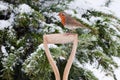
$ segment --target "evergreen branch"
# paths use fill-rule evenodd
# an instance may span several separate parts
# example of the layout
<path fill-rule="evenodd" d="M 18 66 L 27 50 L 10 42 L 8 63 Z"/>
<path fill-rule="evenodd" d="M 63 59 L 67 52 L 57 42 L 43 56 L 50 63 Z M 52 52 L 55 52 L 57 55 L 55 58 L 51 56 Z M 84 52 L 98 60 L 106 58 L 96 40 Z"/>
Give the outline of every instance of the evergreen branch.
<path fill-rule="evenodd" d="M 92 31 L 92 33 L 96 35 L 99 34 L 98 29 L 97 31 L 94 27 L 93 29 L 93 26 L 91 26 L 88 24 L 79 19 L 75 17 L 79 22 L 83 24 L 83 26 L 84 26 Z"/>
<path fill-rule="evenodd" d="M 120 19 L 111 14 L 108 14 L 101 12 L 93 10 L 91 11 L 92 10 L 87 10 L 87 14 L 89 14 L 89 16 L 102 17 L 102 16 L 105 17 L 113 18 L 119 21 L 120 23 Z"/>

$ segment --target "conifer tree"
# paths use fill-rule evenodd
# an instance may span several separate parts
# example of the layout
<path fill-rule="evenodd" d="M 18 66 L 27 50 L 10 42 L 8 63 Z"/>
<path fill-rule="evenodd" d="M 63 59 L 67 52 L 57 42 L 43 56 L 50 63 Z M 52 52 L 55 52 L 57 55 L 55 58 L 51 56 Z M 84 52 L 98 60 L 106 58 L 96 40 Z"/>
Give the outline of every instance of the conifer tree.
<path fill-rule="evenodd" d="M 55 80 L 54 74 L 49 63 L 45 54 L 44 48 L 43 45 L 43 35 L 46 34 L 63 33 L 67 31 L 63 26 L 60 21 L 59 19 L 58 21 L 57 14 L 61 11 L 70 10 L 74 15 L 78 15 L 79 14 L 79 10 L 69 8 L 68 5 L 71 2 L 73 2 L 73 0 L 49 0 L 51 1 L 45 0 L 1 0 L 0 2 L 0 6 L 2 6 L 0 9 L 0 80 Z M 75 59 L 71 68 L 69 75 L 69 80 L 98 80 L 98 78 L 94 75 L 92 71 L 84 67 L 86 64 L 93 65 L 95 64 L 95 68 L 98 69 L 102 69 L 106 74 L 111 76 L 116 80 L 117 80 L 116 76 L 114 73 L 114 68 L 118 68 L 118 64 L 113 60 L 113 57 L 120 57 L 120 19 L 111 14 L 106 13 L 92 9 L 85 9 L 85 13 L 81 13 L 81 17 L 73 16 L 71 13 L 71 16 L 75 18 L 83 24 L 96 31 L 98 32 L 95 35 L 92 31 L 80 29 L 77 29 L 75 33 L 77 33 L 79 37 L 79 41 Z M 58 66 L 61 76 L 63 75 L 64 68 L 65 66 L 70 53 L 72 44 L 68 44 L 60 45 L 50 44 L 49 47 L 57 66 Z M 109 6 L 111 2 L 111 0 L 107 0 L 109 1 L 106 1 L 105 6 Z"/>

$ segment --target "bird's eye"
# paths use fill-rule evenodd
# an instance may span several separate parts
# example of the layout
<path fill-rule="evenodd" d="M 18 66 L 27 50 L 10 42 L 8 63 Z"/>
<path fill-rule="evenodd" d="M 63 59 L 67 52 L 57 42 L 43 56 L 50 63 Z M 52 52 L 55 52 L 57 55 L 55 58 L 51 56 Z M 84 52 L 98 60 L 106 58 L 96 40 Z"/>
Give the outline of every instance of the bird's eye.
<path fill-rule="evenodd" d="M 64 16 L 64 14 L 61 14 L 61 16 Z"/>

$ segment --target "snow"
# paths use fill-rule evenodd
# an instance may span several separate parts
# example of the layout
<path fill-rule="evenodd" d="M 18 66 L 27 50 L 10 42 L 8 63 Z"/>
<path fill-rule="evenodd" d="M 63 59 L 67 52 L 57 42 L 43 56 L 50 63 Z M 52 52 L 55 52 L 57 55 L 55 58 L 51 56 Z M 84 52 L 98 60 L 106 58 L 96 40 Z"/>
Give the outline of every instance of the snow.
<path fill-rule="evenodd" d="M 120 18 L 120 0 L 113 0 L 109 7 L 111 11 L 113 11 L 115 16 L 116 16 Z"/>
<path fill-rule="evenodd" d="M 53 44 L 48 44 L 48 48 L 58 48 L 57 45 Z M 38 50 L 44 50 L 44 46 L 45 45 L 41 44 L 38 46 Z"/>
<path fill-rule="evenodd" d="M 0 11 L 7 10 L 8 8 L 8 4 L 6 3 L 2 3 L 4 2 L 0 1 Z"/>
<path fill-rule="evenodd" d="M 86 5 L 86 4 L 90 4 L 85 0 L 77 0 L 73 1 L 68 5 L 71 10 L 75 9 L 76 11 L 77 9 L 77 12 L 81 13 L 81 14 L 85 12 L 86 10 L 91 8 L 90 5 Z"/>
<path fill-rule="evenodd" d="M 29 5 L 25 4 L 22 4 L 18 6 L 19 7 L 15 9 L 16 13 L 17 13 L 17 12 L 22 14 L 23 13 L 29 14 L 33 12 L 33 10 Z"/>
<path fill-rule="evenodd" d="M 8 8 L 7 6 L 3 5 L 0 4 L 0 11 L 5 10 L 9 9 Z"/>
<path fill-rule="evenodd" d="M 114 70 L 116 76 L 118 80 L 120 79 L 120 66 L 119 68 Z"/>
<path fill-rule="evenodd" d="M 51 33 L 56 31 L 57 30 L 59 31 L 57 32 L 63 33 L 63 32 L 62 28 L 53 24 L 46 24 L 51 27 L 49 28 L 48 32 L 52 32 Z"/>
<path fill-rule="evenodd" d="M 97 65 L 98 65 L 95 61 L 95 63 L 91 65 L 90 63 L 85 63 L 84 65 L 80 64 L 80 62 L 76 59 L 75 59 L 73 64 L 76 65 L 78 66 L 76 67 L 81 67 L 87 70 L 88 70 L 92 71 L 95 76 L 100 80 L 114 80 L 112 73 L 108 72 L 106 73 L 103 69 L 102 71 L 102 67 L 97 68 L 96 64 Z M 120 58 L 116 57 L 113 57 L 114 61 L 118 64 L 118 68 L 116 69 L 115 67 L 114 72 L 118 80 L 120 79 Z"/>
<path fill-rule="evenodd" d="M 57 4 L 58 2 L 58 0 L 45 0 L 47 1 L 43 0 L 38 0 L 41 2 L 41 6 L 45 8 L 46 7 L 48 7 L 54 4 Z M 42 4 L 43 3 L 45 4 Z M 40 8 L 41 8 L 41 7 L 40 6 Z"/>
<path fill-rule="evenodd" d="M 91 17 L 89 22 L 88 20 L 87 20 L 81 17 L 83 13 L 84 14 L 87 10 L 92 10 L 101 11 L 105 13 L 112 14 L 108 8 L 107 7 L 103 7 L 103 5 L 105 1 L 106 0 L 96 0 L 98 1 L 94 0 L 75 0 L 73 1 L 69 4 L 68 5 L 69 9 L 64 11 L 67 12 L 65 13 L 71 14 L 71 15 L 81 19 L 83 21 L 90 25 L 93 25 L 91 24 L 95 23 L 96 20 L 102 20 L 102 18 L 98 17 Z M 74 9 L 77 13 L 76 15 L 73 11 Z"/>
<path fill-rule="evenodd" d="M 118 68 L 114 70 L 116 76 L 118 80 L 120 79 L 120 58 L 116 57 L 113 57 L 113 60 L 118 64 Z"/>
<path fill-rule="evenodd" d="M 47 24 L 47 23 L 43 25 L 48 26 L 48 27 L 43 30 L 45 33 L 49 33 L 47 32 L 52 33 L 56 31 L 56 29 L 59 33 L 63 33 L 63 31 L 61 27 L 51 23 L 52 24 Z"/>
<path fill-rule="evenodd" d="M 116 34 L 120 35 L 120 31 L 114 26 L 113 25 L 109 25 L 109 28 L 111 28 L 116 31 Z"/>
<path fill-rule="evenodd" d="M 109 73 L 108 72 L 108 75 L 105 74 L 107 73 L 101 70 L 103 69 L 98 68 L 97 70 L 93 65 L 87 64 L 85 64 L 84 68 L 85 68 L 93 72 L 94 75 L 100 80 L 114 80 L 112 76 L 111 75 L 113 74 Z"/>
<path fill-rule="evenodd" d="M 103 48 L 99 46 L 96 46 L 96 49 L 103 52 Z"/>
<path fill-rule="evenodd" d="M 12 13 L 11 12 L 10 19 L 8 20 L 11 24 L 11 26 L 13 22 L 14 24 L 14 21 L 15 15 Z"/>
<path fill-rule="evenodd" d="M 11 46 L 11 50 L 14 50 L 16 48 L 13 46 Z"/>
<path fill-rule="evenodd" d="M 100 17 L 96 17 L 92 16 L 90 19 L 90 21 L 92 24 L 96 23 L 97 20 L 103 21 L 104 20 Z"/>
<path fill-rule="evenodd" d="M 115 16 L 120 18 L 120 8 L 119 3 L 120 5 L 120 0 L 110 0 L 112 1 L 110 5 L 107 7 L 105 6 L 105 2 L 108 0 L 76 0 L 72 1 L 69 5 L 68 3 L 69 10 L 66 10 L 67 13 L 71 14 L 70 10 L 71 10 L 76 10 L 77 12 L 77 14 L 78 12 L 80 17 L 81 15 L 82 14 L 86 12 L 86 10 L 93 10 L 100 11 L 105 13 L 112 14 Z M 74 15 L 73 13 L 72 15 Z"/>
<path fill-rule="evenodd" d="M 10 17 L 10 19 L 6 20 L 0 20 L 0 30 L 5 30 L 3 29 L 7 28 L 11 29 L 13 27 L 12 24 L 14 21 L 14 14 L 11 14 Z"/>
<path fill-rule="evenodd" d="M 11 26 L 13 21 L 14 21 L 13 14 L 12 15 L 11 13 L 10 18 L 9 20 L 0 20 L 0 30 L 4 30 L 5 28 L 9 28 L 9 29 L 13 27 Z M 12 5 L 8 5 L 7 3 L 2 3 L 4 2 L 0 1 L 0 12 L 6 13 L 4 12 L 8 10 L 8 9 L 12 8 Z"/>
<path fill-rule="evenodd" d="M 60 60 L 65 60 L 65 57 L 61 56 L 60 57 L 59 56 Z"/>
<path fill-rule="evenodd" d="M 44 32 L 48 33 L 46 32 L 48 32 L 52 33 L 56 31 L 56 29 L 59 33 L 63 33 L 63 31 L 61 27 L 51 23 L 49 24 L 45 23 L 41 23 L 45 25 L 43 26 L 49 26 L 49 28 L 44 29 Z M 58 15 L 58 13 L 54 12 L 55 13 L 50 13 L 44 12 L 43 14 L 46 16 L 51 17 L 51 18 L 52 22 L 56 22 L 60 21 L 60 19 Z M 52 17 L 56 18 L 57 19 L 53 19 Z"/>
<path fill-rule="evenodd" d="M 6 28 L 11 27 L 11 23 L 7 20 L 0 20 L 0 30 L 2 30 Z"/>
<path fill-rule="evenodd" d="M 1 50 L 4 56 L 8 56 L 8 54 L 5 48 L 6 47 L 2 45 L 1 48 Z"/>
<path fill-rule="evenodd" d="M 111 39 L 119 44 L 120 44 L 120 38 L 116 36 L 111 36 Z"/>

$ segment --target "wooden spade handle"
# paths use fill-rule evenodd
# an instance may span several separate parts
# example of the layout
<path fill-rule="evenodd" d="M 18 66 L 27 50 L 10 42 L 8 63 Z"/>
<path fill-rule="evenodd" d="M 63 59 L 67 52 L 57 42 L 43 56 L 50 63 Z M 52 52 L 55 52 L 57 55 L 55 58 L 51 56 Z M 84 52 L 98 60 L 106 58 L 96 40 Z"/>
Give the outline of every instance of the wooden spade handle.
<path fill-rule="evenodd" d="M 68 80 L 68 77 L 71 66 L 74 59 L 77 47 L 78 43 L 78 35 L 76 34 L 64 33 L 66 34 L 54 34 L 44 35 L 43 37 L 44 41 L 43 44 L 44 42 L 45 51 L 46 55 L 51 66 L 54 72 L 56 80 L 61 80 L 62 78 L 60 78 L 60 74 L 58 69 L 56 65 L 54 60 L 53 59 L 51 55 L 47 44 L 62 44 L 69 43 L 73 43 L 73 45 L 72 49 L 71 54 L 68 60 L 63 74 L 63 80 Z"/>

